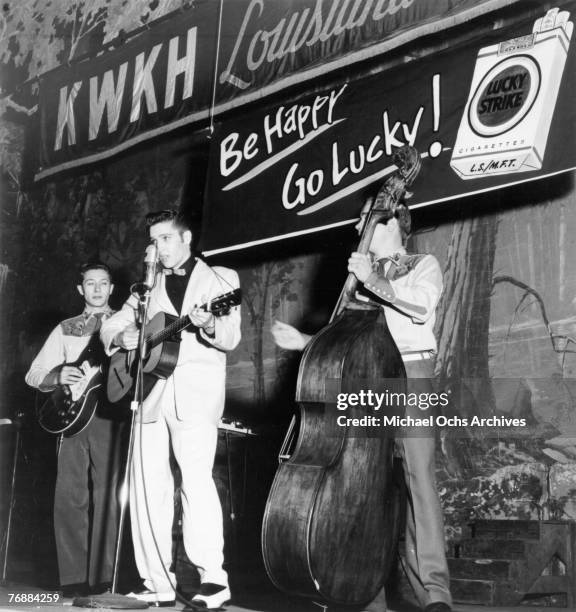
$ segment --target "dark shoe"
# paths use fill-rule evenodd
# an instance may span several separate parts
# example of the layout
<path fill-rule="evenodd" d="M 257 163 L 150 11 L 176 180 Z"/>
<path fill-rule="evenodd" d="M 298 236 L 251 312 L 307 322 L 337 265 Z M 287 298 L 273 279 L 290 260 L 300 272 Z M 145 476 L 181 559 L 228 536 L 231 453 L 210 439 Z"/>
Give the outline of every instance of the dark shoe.
<path fill-rule="evenodd" d="M 217 610 L 230 601 L 231 597 L 231 593 L 229 587 L 212 583 L 202 583 L 197 594 L 193 597 L 189 605 L 185 607 L 183 612 L 196 612 L 199 610 Z"/>
<path fill-rule="evenodd" d="M 132 597 L 145 602 L 154 607 L 170 607 L 175 606 L 176 601 L 175 599 L 175 591 L 156 592 L 146 588 L 136 592 L 127 593 L 127 597 Z"/>
<path fill-rule="evenodd" d="M 424 612 L 452 612 L 451 606 L 443 602 L 434 602 L 429 604 L 424 608 Z"/>
<path fill-rule="evenodd" d="M 91 590 L 88 584 L 85 582 L 83 583 L 73 583 L 61 586 L 60 590 L 64 598 L 70 598 L 83 597 L 87 596 L 91 594 Z"/>

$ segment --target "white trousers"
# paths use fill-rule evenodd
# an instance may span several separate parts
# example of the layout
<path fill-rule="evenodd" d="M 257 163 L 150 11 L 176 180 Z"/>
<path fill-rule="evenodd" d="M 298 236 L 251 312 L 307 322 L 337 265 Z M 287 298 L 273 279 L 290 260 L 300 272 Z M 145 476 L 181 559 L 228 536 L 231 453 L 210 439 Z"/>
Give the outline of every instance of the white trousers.
<path fill-rule="evenodd" d="M 172 529 L 174 514 L 174 483 L 169 461 L 169 447 L 170 443 L 181 472 L 182 526 L 184 547 L 189 558 L 197 567 L 202 581 L 228 586 L 227 574 L 223 569 L 223 523 L 221 505 L 212 475 L 218 432 L 216 424 L 201 420 L 179 421 L 172 410 L 164 410 L 158 421 L 141 424 L 137 415 L 131 476 L 130 493 L 131 525 L 136 564 L 146 587 L 156 592 L 170 592 L 175 584 L 175 576 L 168 571 L 172 563 Z"/>

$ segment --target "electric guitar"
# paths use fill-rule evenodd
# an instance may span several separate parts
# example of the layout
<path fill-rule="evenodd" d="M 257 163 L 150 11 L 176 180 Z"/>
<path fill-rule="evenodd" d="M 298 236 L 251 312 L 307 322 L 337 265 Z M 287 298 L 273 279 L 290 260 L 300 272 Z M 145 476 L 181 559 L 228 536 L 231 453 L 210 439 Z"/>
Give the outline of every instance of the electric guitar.
<path fill-rule="evenodd" d="M 165 312 L 158 312 L 145 326 L 144 359 L 143 369 L 144 377 L 144 399 L 158 379 L 167 379 L 175 369 L 178 359 L 180 339 L 179 333 L 193 324 L 188 314 L 178 318 Z M 137 363 L 137 350 L 120 350 L 113 354 L 110 361 L 107 383 L 107 396 L 109 401 L 114 403 L 120 400 L 132 389 L 136 377 Z M 226 315 L 232 307 L 239 305 L 241 301 L 241 289 L 236 289 L 212 300 L 200 307 L 218 317 Z"/>
<path fill-rule="evenodd" d="M 65 364 L 78 367 L 85 376 L 75 384 L 58 386 L 44 403 L 37 411 L 38 422 L 45 431 L 55 434 L 62 434 L 66 437 L 70 437 L 79 433 L 89 424 L 95 413 L 99 403 L 101 387 L 104 381 L 103 367 L 104 355 L 103 351 L 100 347 L 98 335 L 95 335 L 76 362 Z"/>

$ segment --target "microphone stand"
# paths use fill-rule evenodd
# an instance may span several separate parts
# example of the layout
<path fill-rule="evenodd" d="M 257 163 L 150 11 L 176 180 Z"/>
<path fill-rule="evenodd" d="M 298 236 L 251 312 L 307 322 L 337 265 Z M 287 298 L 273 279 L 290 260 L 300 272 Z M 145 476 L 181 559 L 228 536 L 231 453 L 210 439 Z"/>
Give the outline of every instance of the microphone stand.
<path fill-rule="evenodd" d="M 139 299 L 139 316 L 140 322 L 137 355 L 137 371 L 135 385 L 134 398 L 131 402 L 131 415 L 128 447 L 123 479 L 120 490 L 120 510 L 118 531 L 116 544 L 111 592 L 116 593 L 121 553 L 121 546 L 123 537 L 126 511 L 128 505 L 130 481 L 130 471 L 132 462 L 136 421 L 137 414 L 142 415 L 142 407 L 144 399 L 143 370 L 146 345 L 145 330 L 145 323 L 147 319 L 151 292 L 150 288 L 145 285 L 146 289 Z"/>
<path fill-rule="evenodd" d="M 115 549 L 111 590 L 102 594 L 85 597 L 78 597 L 73 600 L 73 605 L 81 607 L 125 609 L 147 608 L 149 604 L 135 598 L 116 593 L 123 536 L 126 513 L 129 501 L 130 473 L 133 454 L 136 418 L 138 412 L 141 416 L 144 397 L 143 376 L 143 369 L 146 345 L 145 330 L 145 323 L 147 318 L 151 292 L 151 287 L 143 283 L 145 291 L 139 295 L 138 312 L 140 322 L 137 352 L 137 371 L 135 385 L 134 398 L 131 402 L 131 419 L 127 454 L 119 497 L 120 509 Z"/>
<path fill-rule="evenodd" d="M 12 526 L 12 517 L 15 504 L 15 492 L 18 458 L 20 447 L 20 428 L 21 424 L 19 420 L 0 419 L 0 425 L 13 425 L 15 429 L 15 436 L 11 476 L 11 486 L 9 499 L 7 524 L 5 533 L 2 568 L 2 576 L 0 584 L 6 584 L 7 570 L 7 565 Z"/>

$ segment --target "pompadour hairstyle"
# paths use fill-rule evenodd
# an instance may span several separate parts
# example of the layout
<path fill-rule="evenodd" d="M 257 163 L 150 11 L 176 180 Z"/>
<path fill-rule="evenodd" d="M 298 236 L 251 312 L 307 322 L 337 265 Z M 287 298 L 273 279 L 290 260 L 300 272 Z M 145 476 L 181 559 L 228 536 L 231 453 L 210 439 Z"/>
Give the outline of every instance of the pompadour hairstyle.
<path fill-rule="evenodd" d="M 189 222 L 182 212 L 172 209 L 164 209 L 166 210 L 155 211 L 148 213 L 145 218 L 147 228 L 162 222 L 172 221 L 177 228 L 182 232 L 187 230 L 191 230 L 191 226 Z"/>
<path fill-rule="evenodd" d="M 107 265 L 102 262 L 98 261 L 89 262 L 85 263 L 80 267 L 79 271 L 80 279 L 80 284 L 84 280 L 84 276 L 88 271 L 93 270 L 101 270 L 106 271 L 111 281 L 112 281 L 112 275 L 111 270 L 108 265 Z"/>

